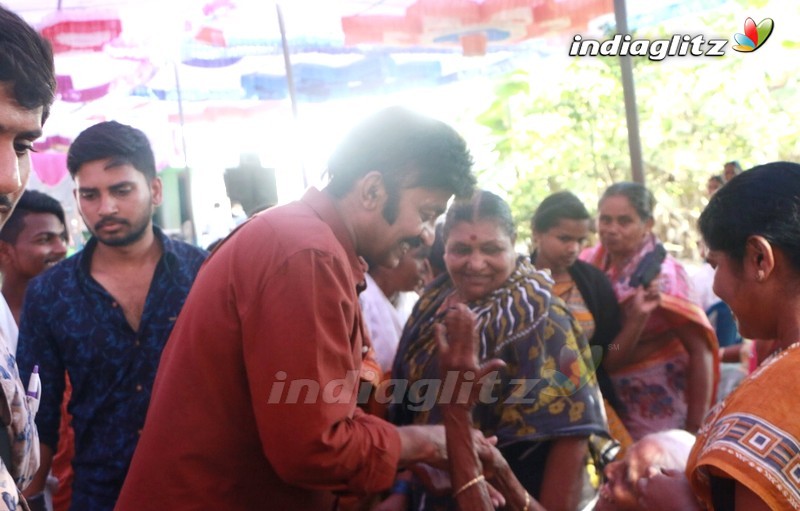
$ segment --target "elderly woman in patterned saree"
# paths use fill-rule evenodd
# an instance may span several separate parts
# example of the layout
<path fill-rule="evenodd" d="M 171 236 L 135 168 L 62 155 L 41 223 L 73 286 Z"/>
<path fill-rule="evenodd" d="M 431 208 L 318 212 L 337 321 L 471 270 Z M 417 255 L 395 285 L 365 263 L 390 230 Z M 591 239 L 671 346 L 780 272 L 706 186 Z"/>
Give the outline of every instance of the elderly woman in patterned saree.
<path fill-rule="evenodd" d="M 690 297 L 690 285 L 684 268 L 668 254 L 662 264 L 658 284 L 661 295 L 660 305 L 651 314 L 640 336 L 628 338 L 627 342 L 613 347 L 613 359 L 605 360 L 604 367 L 610 374 L 618 402 L 618 414 L 629 434 L 636 440 L 649 433 L 670 429 L 684 429 L 695 433 L 711 403 L 717 378 L 717 341 L 713 330 L 703 310 Z M 642 259 L 656 247 L 658 241 L 652 231 L 654 223 L 653 212 L 655 201 L 651 192 L 639 183 L 621 182 L 608 187 L 599 201 L 598 232 L 601 244 L 585 250 L 580 257 L 604 271 L 611 282 L 618 301 L 623 305 L 637 293 L 629 280 Z"/>
<path fill-rule="evenodd" d="M 779 350 L 769 357 L 728 396 L 714 407 L 704 422 L 688 462 L 686 474 L 660 474 L 647 481 L 645 492 L 648 509 L 704 509 L 717 511 L 738 510 L 750 511 L 800 509 L 800 421 L 796 415 L 800 404 L 800 379 L 796 376 L 800 361 L 800 164 L 777 162 L 756 167 L 737 176 L 714 195 L 700 217 L 699 226 L 709 250 L 708 261 L 715 267 L 714 292 L 731 307 L 743 336 L 755 339 L 773 339 Z M 664 495 L 669 495 L 670 506 L 663 506 Z"/>
<path fill-rule="evenodd" d="M 447 378 L 440 380 L 435 326 L 442 322 L 447 310 L 458 304 L 465 304 L 475 316 L 480 343 L 479 360 L 501 358 L 506 365 L 489 384 L 483 380 L 481 396 L 472 413 L 474 424 L 487 436 L 497 436 L 497 446 L 524 487 L 546 510 L 576 509 L 580 501 L 589 434 L 607 434 L 601 398 L 593 373 L 593 364 L 585 337 L 564 303 L 552 294 L 552 280 L 514 252 L 515 230 L 509 206 L 496 195 L 483 191 L 467 201 L 456 201 L 448 211 L 443 231 L 447 272 L 433 281 L 417 304 L 404 330 L 393 368 L 393 379 L 409 383 L 403 401 L 390 406 L 390 417 L 398 424 L 437 424 L 442 422 L 442 406 L 427 406 L 422 393 L 442 390 L 437 399 L 441 402 L 459 397 L 448 394 Z M 413 509 L 452 509 L 453 503 L 451 496 L 440 497 L 413 495 Z M 433 382 L 442 384 L 440 389 L 430 389 Z"/>

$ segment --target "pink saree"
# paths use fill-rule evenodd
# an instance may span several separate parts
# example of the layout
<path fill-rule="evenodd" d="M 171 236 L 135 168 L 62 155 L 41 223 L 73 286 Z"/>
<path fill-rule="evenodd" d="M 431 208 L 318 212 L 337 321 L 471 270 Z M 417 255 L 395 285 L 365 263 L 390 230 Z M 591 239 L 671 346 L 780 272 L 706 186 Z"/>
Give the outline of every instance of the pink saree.
<path fill-rule="evenodd" d="M 703 310 L 691 297 L 691 288 L 685 269 L 669 254 L 662 265 L 659 283 L 662 300 L 658 309 L 651 314 L 640 341 L 657 343 L 658 347 L 646 358 L 634 361 L 625 367 L 610 374 L 614 386 L 621 405 L 617 413 L 631 436 L 636 440 L 649 433 L 673 428 L 686 429 L 687 405 L 686 393 L 689 358 L 681 340 L 673 331 L 691 321 L 700 327 L 715 358 L 714 390 L 718 380 L 718 352 L 716 336 Z M 659 241 L 651 234 L 645 241 L 639 252 L 620 269 L 611 267 L 609 254 L 601 244 L 585 249 L 579 257 L 604 271 L 609 278 L 619 302 L 623 303 L 636 292 L 628 285 L 629 279 L 640 260 L 655 247 Z"/>

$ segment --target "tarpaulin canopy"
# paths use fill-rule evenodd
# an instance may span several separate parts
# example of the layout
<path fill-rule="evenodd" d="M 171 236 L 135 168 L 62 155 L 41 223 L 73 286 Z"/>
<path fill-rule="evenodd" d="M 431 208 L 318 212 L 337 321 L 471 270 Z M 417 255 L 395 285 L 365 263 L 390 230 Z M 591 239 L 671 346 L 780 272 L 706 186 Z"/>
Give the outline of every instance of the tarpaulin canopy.
<path fill-rule="evenodd" d="M 65 112 L 49 121 L 46 133 L 68 139 L 89 124 L 126 112 L 151 121 L 163 132 L 164 124 L 261 115 L 277 103 L 316 102 L 349 97 L 388 93 L 411 88 L 439 86 L 479 76 L 486 77 L 513 69 L 516 62 L 531 60 L 555 51 L 563 53 L 565 41 L 577 33 L 596 33 L 603 27 L 613 26 L 615 0 L 285 0 L 277 10 L 275 2 L 251 0 L 4 0 L 4 4 L 30 21 L 52 42 L 56 55 L 59 97 L 53 112 Z M 632 25 L 653 23 L 702 4 L 719 4 L 721 0 L 694 0 L 692 7 L 675 0 L 658 0 L 637 7 Z M 159 138 L 163 155 L 182 151 L 175 131 Z"/>
<path fill-rule="evenodd" d="M 186 100 L 279 99 L 287 97 L 286 71 L 283 67 L 283 52 L 274 3 L 257 0 L 180 0 L 160 3 L 146 0 L 12 0 L 6 3 L 34 23 L 55 47 L 59 77 L 59 100 L 71 102 L 85 102 L 99 99 L 118 89 L 135 96 L 174 100 L 174 65 L 182 76 L 191 74 L 195 81 L 182 80 L 187 91 Z M 557 35 L 585 30 L 591 20 L 613 10 L 612 0 L 342 0 L 295 0 L 282 4 L 294 76 L 300 99 L 310 101 L 450 82 L 469 69 L 488 69 L 512 48 L 536 36 Z M 482 63 L 462 56 L 501 54 Z"/>
<path fill-rule="evenodd" d="M 54 45 L 58 86 L 56 113 L 48 124 L 47 134 L 67 139 L 88 125 L 123 111 L 148 119 L 162 119 L 155 124 L 191 122 L 213 118 L 247 118 L 261 114 L 276 102 L 316 102 L 339 98 L 390 93 L 411 88 L 439 86 L 478 76 L 489 76 L 513 69 L 515 59 L 530 59 L 547 52 L 547 38 L 562 38 L 588 29 L 589 23 L 613 12 L 613 0 L 293 0 L 280 3 L 251 0 L 5 0 L 4 4 L 31 22 Z M 182 151 L 174 135 L 159 138 L 166 147 L 157 152 L 171 154 Z M 278 12 L 286 23 L 284 32 L 279 23 Z"/>

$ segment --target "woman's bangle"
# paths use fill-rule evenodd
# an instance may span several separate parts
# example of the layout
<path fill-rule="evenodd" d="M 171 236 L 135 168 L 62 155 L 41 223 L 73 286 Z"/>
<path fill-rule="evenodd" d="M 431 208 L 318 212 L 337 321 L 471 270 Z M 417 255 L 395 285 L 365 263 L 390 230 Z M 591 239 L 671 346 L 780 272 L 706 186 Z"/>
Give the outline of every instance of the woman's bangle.
<path fill-rule="evenodd" d="M 528 510 L 531 500 L 530 494 L 526 491 L 525 500 L 525 504 L 522 511 L 528 511 Z"/>
<path fill-rule="evenodd" d="M 481 474 L 463 485 L 457 491 L 453 493 L 453 497 L 455 497 L 469 488 L 484 480 L 485 480 L 485 475 Z"/>
<path fill-rule="evenodd" d="M 397 479 L 394 483 L 390 491 L 391 494 L 400 494 L 408 496 L 411 494 L 411 484 L 408 480 L 402 479 Z"/>

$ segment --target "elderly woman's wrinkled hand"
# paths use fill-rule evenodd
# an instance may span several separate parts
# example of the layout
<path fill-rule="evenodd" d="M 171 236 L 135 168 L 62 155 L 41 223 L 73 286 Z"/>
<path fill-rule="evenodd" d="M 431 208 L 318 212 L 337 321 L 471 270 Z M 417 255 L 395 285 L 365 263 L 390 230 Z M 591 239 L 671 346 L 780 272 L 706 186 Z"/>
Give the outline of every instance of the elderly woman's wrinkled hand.
<path fill-rule="evenodd" d="M 437 337 L 439 352 L 440 370 L 443 375 L 450 371 L 472 371 L 477 372 L 479 365 L 477 353 L 479 340 L 475 327 L 474 316 L 465 304 L 456 304 L 447 309 L 443 322 L 437 325 Z"/>
<path fill-rule="evenodd" d="M 465 405 L 470 407 L 475 404 L 482 386 L 475 383 L 506 365 L 501 359 L 491 359 L 480 364 L 478 353 L 480 340 L 475 329 L 475 317 L 465 304 L 456 304 L 448 309 L 445 315 L 443 323 L 436 325 L 436 331 L 439 354 L 440 373 L 443 379 L 453 372 L 457 373 L 456 388 L 463 388 L 462 383 L 470 383 L 470 390 L 467 402 L 462 401 L 460 393 L 455 394 L 460 397 L 455 402 L 442 404 L 454 404 Z"/>
<path fill-rule="evenodd" d="M 506 474 L 510 469 L 507 461 L 496 446 L 496 439 L 494 436 L 489 439 L 495 439 L 494 443 L 487 442 L 476 444 L 476 452 L 481 462 L 483 473 L 490 482 L 500 475 Z"/>

